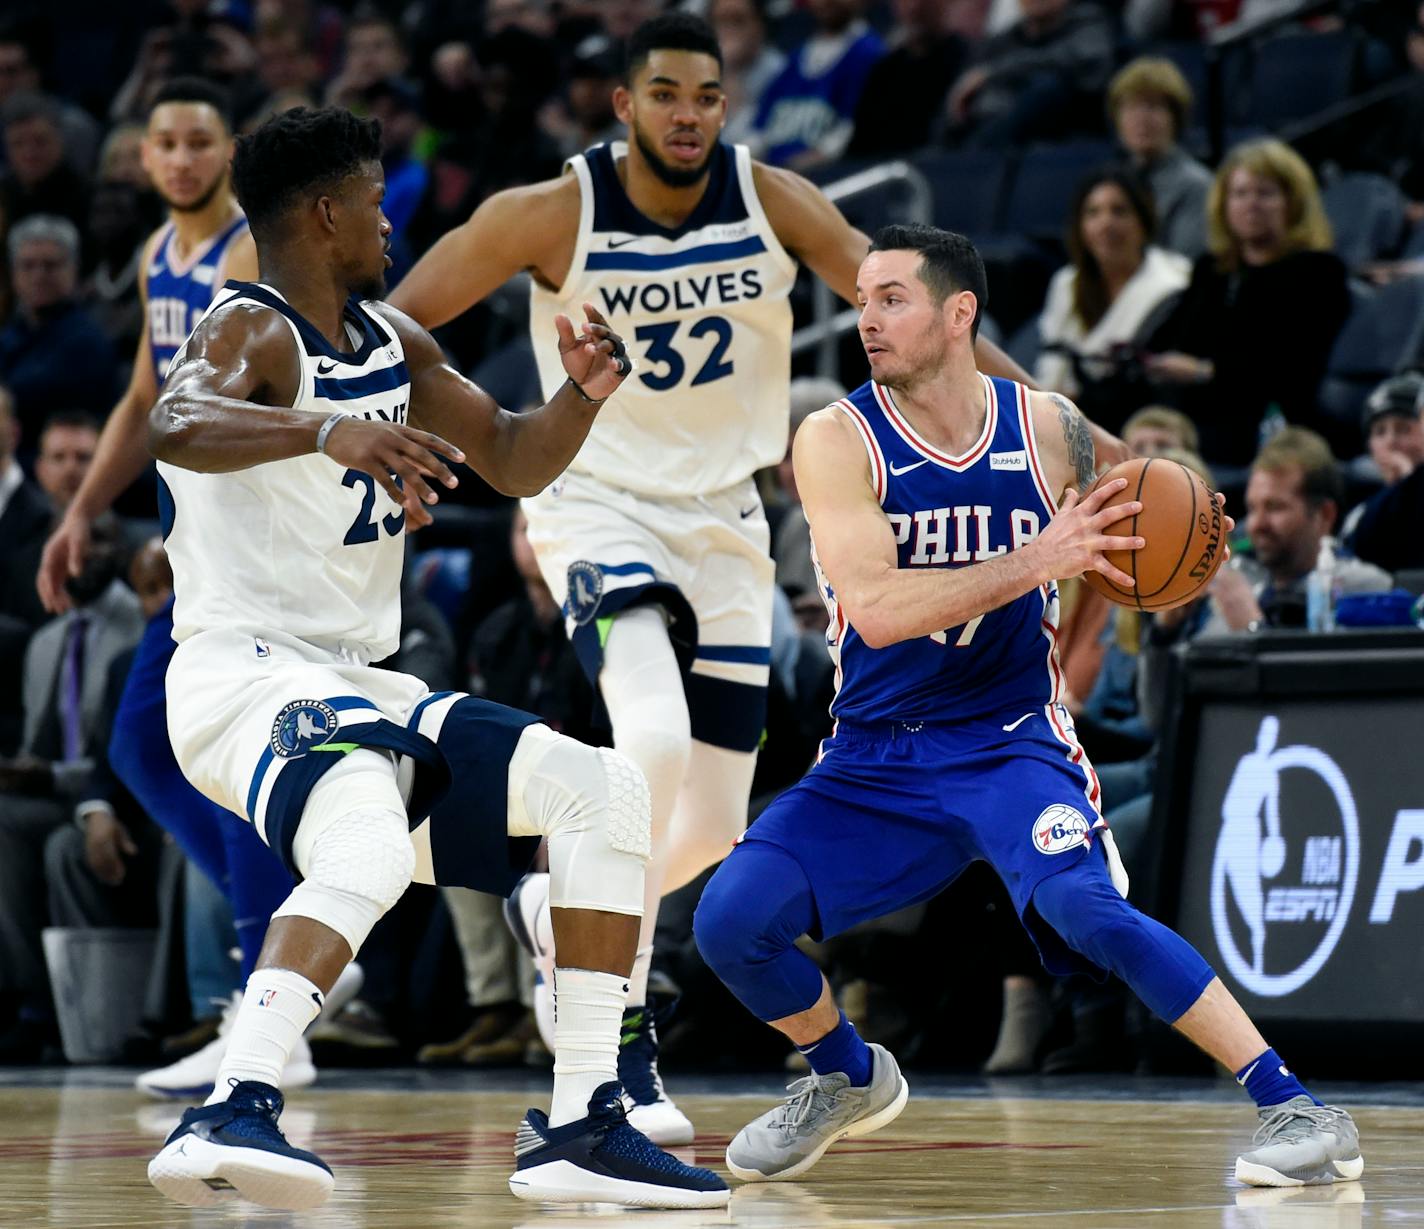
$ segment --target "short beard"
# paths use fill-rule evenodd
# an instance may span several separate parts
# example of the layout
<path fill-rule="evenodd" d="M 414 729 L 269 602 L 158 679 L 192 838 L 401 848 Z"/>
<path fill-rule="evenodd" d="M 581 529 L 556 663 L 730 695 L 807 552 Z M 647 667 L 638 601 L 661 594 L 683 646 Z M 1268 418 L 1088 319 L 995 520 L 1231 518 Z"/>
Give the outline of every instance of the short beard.
<path fill-rule="evenodd" d="M 170 211 L 180 214 L 194 214 L 203 210 L 213 199 L 220 189 L 224 187 L 227 178 L 225 174 L 220 174 L 214 180 L 211 185 L 192 202 L 184 203 L 179 203 L 163 196 L 165 204 Z M 159 195 L 163 195 L 160 189 Z"/>
<path fill-rule="evenodd" d="M 636 144 L 656 178 L 669 187 L 678 188 L 685 188 L 694 186 L 706 178 L 709 172 L 712 151 L 701 165 L 695 168 L 680 169 L 669 165 L 645 140 L 640 132 L 633 128 L 632 134 Z"/>
<path fill-rule="evenodd" d="M 387 290 L 385 275 L 383 271 L 373 277 L 360 281 L 350 287 L 350 293 L 361 300 L 382 300 Z"/>

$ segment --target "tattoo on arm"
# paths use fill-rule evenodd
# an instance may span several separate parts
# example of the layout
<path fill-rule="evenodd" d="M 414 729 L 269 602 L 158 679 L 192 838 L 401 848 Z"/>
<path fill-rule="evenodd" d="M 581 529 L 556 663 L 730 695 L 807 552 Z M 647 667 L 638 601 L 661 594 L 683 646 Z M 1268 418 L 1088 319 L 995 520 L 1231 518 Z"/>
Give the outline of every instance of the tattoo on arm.
<path fill-rule="evenodd" d="M 1095 450 L 1091 434 L 1084 418 L 1072 403 L 1057 393 L 1049 395 L 1057 408 L 1070 460 L 1074 467 L 1080 492 L 1086 493 L 1093 484 L 1096 474 Z"/>

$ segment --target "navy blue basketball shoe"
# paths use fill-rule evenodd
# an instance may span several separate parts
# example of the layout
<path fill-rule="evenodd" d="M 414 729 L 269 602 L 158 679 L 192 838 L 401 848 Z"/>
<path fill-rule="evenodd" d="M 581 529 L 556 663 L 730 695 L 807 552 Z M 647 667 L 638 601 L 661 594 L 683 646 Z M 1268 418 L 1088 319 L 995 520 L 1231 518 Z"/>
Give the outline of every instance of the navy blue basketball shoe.
<path fill-rule="evenodd" d="M 723 1180 L 710 1170 L 689 1166 L 659 1149 L 627 1122 L 621 1087 L 617 1082 L 607 1082 L 594 1091 L 586 1117 L 552 1129 L 544 1112 L 530 1108 L 521 1124 L 515 1140 L 516 1170 L 508 1182 L 512 1193 L 523 1200 L 564 1203 L 600 1202 L 654 1208 L 713 1208 L 726 1206 L 731 1193 Z"/>
<path fill-rule="evenodd" d="M 254 1081 L 236 1082 L 227 1101 L 188 1110 L 148 1168 L 149 1181 L 171 1200 L 189 1206 L 208 1206 L 241 1198 L 268 1208 L 297 1211 L 315 1208 L 325 1201 L 335 1186 L 331 1169 L 315 1154 L 290 1146 L 277 1124 L 283 1105 L 283 1095 L 273 1086 Z"/>

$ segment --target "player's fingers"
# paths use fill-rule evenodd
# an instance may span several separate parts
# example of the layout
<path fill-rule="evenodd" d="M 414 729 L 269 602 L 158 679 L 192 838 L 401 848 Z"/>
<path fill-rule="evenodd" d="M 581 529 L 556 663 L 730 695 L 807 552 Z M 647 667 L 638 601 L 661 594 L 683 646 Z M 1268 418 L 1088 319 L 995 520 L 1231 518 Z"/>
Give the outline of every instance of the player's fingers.
<path fill-rule="evenodd" d="M 1112 564 L 1100 555 L 1093 568 L 1102 574 L 1115 584 L 1122 588 L 1131 589 L 1135 588 L 1135 579 Z"/>
<path fill-rule="evenodd" d="M 1139 536 L 1103 535 L 1094 542 L 1094 549 L 1101 551 L 1134 551 L 1144 549 L 1146 545 L 1146 538 Z"/>
<path fill-rule="evenodd" d="M 405 437 L 424 448 L 456 462 L 463 462 L 466 456 L 460 448 L 436 434 L 406 427 L 402 429 Z"/>
<path fill-rule="evenodd" d="M 1095 529 L 1099 530 L 1120 522 L 1138 514 L 1142 511 L 1143 505 L 1138 501 L 1131 501 L 1099 510 L 1091 516 L 1090 525 Z"/>
<path fill-rule="evenodd" d="M 1126 488 L 1128 484 L 1126 478 L 1118 478 L 1095 487 L 1082 498 L 1081 502 L 1090 513 L 1095 512 L 1109 499 Z"/>
<path fill-rule="evenodd" d="M 555 326 L 558 334 L 560 351 L 572 348 L 576 344 L 573 323 L 567 315 L 560 313 L 555 316 Z"/>
<path fill-rule="evenodd" d="M 395 460 L 392 465 L 404 485 L 404 491 L 410 493 L 415 499 L 424 504 L 438 503 L 439 497 L 426 481 L 420 465 L 402 457 Z"/>
<path fill-rule="evenodd" d="M 591 324 L 608 328 L 609 326 L 607 321 L 603 314 L 590 302 L 585 302 L 582 306 L 587 319 Z"/>
<path fill-rule="evenodd" d="M 433 478 L 448 487 L 457 486 L 457 481 L 448 468 L 438 456 L 419 444 L 412 444 L 403 450 L 402 455 L 424 475 Z"/>
<path fill-rule="evenodd" d="M 1059 501 L 1059 505 L 1058 509 L 1059 513 L 1067 512 L 1079 503 L 1081 496 L 1079 491 L 1075 487 L 1070 487 L 1063 495 Z"/>
<path fill-rule="evenodd" d="M 1227 534 L 1231 533 L 1234 529 L 1236 525 L 1235 519 L 1228 516 L 1223 517 L 1224 530 Z"/>

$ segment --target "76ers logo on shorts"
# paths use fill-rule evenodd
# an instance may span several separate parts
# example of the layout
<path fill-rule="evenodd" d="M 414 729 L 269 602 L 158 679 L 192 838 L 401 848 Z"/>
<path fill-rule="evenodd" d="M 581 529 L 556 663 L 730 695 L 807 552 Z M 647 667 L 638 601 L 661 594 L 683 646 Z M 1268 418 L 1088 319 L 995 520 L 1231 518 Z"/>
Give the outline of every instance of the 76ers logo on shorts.
<path fill-rule="evenodd" d="M 568 595 L 567 600 L 567 609 L 577 625 L 584 626 L 591 622 L 597 614 L 603 592 L 603 574 L 598 565 L 587 561 L 577 561 L 569 565 L 567 576 Z"/>
<path fill-rule="evenodd" d="M 1083 845 L 1090 826 L 1084 815 L 1072 807 L 1062 804 L 1055 804 L 1045 809 L 1033 823 L 1033 844 L 1040 853 L 1047 855 L 1055 855 Z"/>
<path fill-rule="evenodd" d="M 313 747 L 329 742 L 337 732 L 338 718 L 335 710 L 325 703 L 317 700 L 298 700 L 285 705 L 278 714 L 272 726 L 270 745 L 275 756 L 286 758 L 303 755 Z"/>

